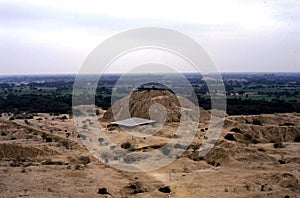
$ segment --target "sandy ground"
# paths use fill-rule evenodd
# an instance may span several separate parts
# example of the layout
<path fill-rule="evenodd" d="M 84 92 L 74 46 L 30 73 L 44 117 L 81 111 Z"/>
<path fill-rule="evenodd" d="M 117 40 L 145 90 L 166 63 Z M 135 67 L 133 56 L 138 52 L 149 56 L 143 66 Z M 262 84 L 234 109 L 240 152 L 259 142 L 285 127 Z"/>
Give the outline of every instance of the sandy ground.
<path fill-rule="evenodd" d="M 60 120 L 63 115 L 53 116 L 46 114 L 36 114 L 33 119 L 28 119 L 29 123 L 25 123 L 24 119 L 9 120 L 9 116 L 2 115 L 0 119 L 0 158 L 0 197 L 300 197 L 300 143 L 295 142 L 296 137 L 300 137 L 300 115 L 295 113 L 285 114 L 262 115 L 256 116 L 227 116 L 223 131 L 213 150 L 203 158 L 198 159 L 198 150 L 194 148 L 200 145 L 205 135 L 205 130 L 208 126 L 207 122 L 201 123 L 191 147 L 186 150 L 179 158 L 169 165 L 150 172 L 132 173 L 115 169 L 101 162 L 91 154 L 82 143 L 72 119 Z M 107 123 L 102 123 L 103 131 L 118 145 L 130 140 L 133 151 L 147 152 L 165 144 L 172 138 L 179 123 L 169 122 L 154 136 L 144 139 L 143 137 L 133 138 L 131 134 L 125 133 L 119 128 L 106 128 Z M 108 194 L 98 194 L 98 188 L 106 188 Z M 171 192 L 162 192 L 158 189 L 168 187 Z M 142 126 L 140 131 L 148 131 L 150 126 Z M 51 138 L 51 142 L 46 142 L 45 137 Z M 254 120 L 260 120 L 260 125 L 254 122 Z M 237 127 L 240 131 L 232 131 Z"/>

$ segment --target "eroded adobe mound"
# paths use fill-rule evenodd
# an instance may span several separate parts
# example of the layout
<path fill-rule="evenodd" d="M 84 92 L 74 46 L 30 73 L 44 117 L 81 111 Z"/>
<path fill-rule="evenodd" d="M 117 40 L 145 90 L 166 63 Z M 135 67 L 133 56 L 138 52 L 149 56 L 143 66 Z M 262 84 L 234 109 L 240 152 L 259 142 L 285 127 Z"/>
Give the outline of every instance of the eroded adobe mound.
<path fill-rule="evenodd" d="M 102 119 L 105 121 L 109 121 L 126 119 L 130 117 L 137 117 L 149 119 L 153 119 L 159 122 L 167 121 L 165 122 L 179 122 L 183 114 L 186 114 L 192 118 L 196 118 L 200 115 L 195 115 L 195 112 L 199 113 L 199 108 L 193 104 L 193 103 L 186 99 L 178 97 L 174 94 L 167 90 L 149 90 L 145 91 L 134 91 L 131 96 L 127 96 L 115 102 L 112 107 L 107 110 Z M 209 113 L 207 112 L 201 114 L 201 119 L 204 119 L 205 117 L 209 117 Z M 129 108 L 129 116 L 126 106 Z"/>
<path fill-rule="evenodd" d="M 43 156 L 49 156 L 57 154 L 57 152 L 47 147 L 40 148 L 32 146 L 25 146 L 20 144 L 2 143 L 4 144 L 0 144 L 0 157 L 1 159 L 6 158 L 10 159 L 21 158 L 30 158 L 32 159 L 37 158 Z"/>

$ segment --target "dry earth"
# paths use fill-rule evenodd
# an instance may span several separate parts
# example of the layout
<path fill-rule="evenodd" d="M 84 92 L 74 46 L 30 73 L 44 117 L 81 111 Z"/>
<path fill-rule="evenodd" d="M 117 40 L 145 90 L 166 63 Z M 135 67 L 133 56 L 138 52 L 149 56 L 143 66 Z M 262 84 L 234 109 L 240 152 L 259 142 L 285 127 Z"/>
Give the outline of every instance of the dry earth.
<path fill-rule="evenodd" d="M 64 115 L 35 114 L 32 119 L 19 119 L 9 120 L 10 116 L 2 114 L 0 121 L 0 197 L 300 197 L 300 121 L 300 114 L 295 113 L 240 116 L 227 116 L 222 133 L 214 148 L 203 158 L 199 158 L 199 148 L 209 125 L 209 111 L 200 110 L 201 121 L 193 142 L 189 148 L 176 160 L 167 166 L 150 172 L 134 173 L 120 171 L 109 166 L 97 160 L 84 146 L 71 118 L 62 119 Z M 133 152 L 148 152 L 165 144 L 173 137 L 179 123 L 171 119 L 179 118 L 172 113 L 172 117 L 158 133 L 146 138 L 128 133 L 117 127 L 107 127 L 109 116 L 104 114 L 105 119 L 101 118 L 103 130 L 118 146 L 128 141 L 131 143 L 130 148 Z M 145 133 L 152 130 L 152 126 L 140 126 L 136 130 Z M 85 120 L 83 115 L 82 120 L 89 125 L 93 125 L 89 120 Z M 89 141 L 98 141 L 88 137 L 84 137 Z M 170 105 L 170 109 L 178 107 Z M 100 118 L 105 111 L 101 111 Z M 85 129 L 78 129 L 79 133 Z"/>

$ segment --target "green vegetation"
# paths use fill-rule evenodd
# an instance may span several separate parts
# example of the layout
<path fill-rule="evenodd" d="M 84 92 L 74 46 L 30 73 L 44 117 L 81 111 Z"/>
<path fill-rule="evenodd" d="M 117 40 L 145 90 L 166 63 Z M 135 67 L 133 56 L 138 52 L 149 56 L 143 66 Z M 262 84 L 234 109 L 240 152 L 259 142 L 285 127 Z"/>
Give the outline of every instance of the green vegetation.
<path fill-rule="evenodd" d="M 227 113 L 230 115 L 271 113 L 300 112 L 300 73 L 257 74 L 251 73 L 236 73 L 232 74 L 226 73 L 222 76 L 226 89 L 227 105 Z M 75 76 L 69 75 L 59 75 L 57 76 L 0 76 L 0 112 L 13 113 L 29 112 L 34 113 L 38 112 L 53 113 L 67 113 L 71 114 L 73 87 Z M 116 75 L 106 75 L 101 77 L 96 88 L 95 99 L 95 104 L 107 110 L 111 105 L 111 97 L 114 86 L 120 76 Z M 194 74 L 184 74 L 192 85 L 198 100 L 198 104 L 205 109 L 211 109 L 211 102 L 208 88 L 205 82 L 200 75 Z M 123 87 L 116 88 L 116 99 L 122 98 L 133 89 L 135 77 L 132 81 Z M 166 89 L 164 86 L 157 83 L 147 83 L 139 89 Z M 81 93 L 79 92 L 73 93 L 82 98 L 94 91 L 90 90 Z M 187 93 L 186 98 L 191 96 Z M 179 88 L 177 84 L 176 87 L 169 88 Z"/>

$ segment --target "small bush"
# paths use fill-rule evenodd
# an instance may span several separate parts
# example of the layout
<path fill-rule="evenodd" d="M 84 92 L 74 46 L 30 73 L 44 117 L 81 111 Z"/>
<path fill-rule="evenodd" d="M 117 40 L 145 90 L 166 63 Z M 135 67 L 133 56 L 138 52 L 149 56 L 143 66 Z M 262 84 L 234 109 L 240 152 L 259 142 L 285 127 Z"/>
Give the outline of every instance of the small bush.
<path fill-rule="evenodd" d="M 136 162 L 136 158 L 135 157 L 131 155 L 127 155 L 127 156 L 123 158 L 125 159 L 123 159 L 125 163 L 130 164 Z"/>
<path fill-rule="evenodd" d="M 5 132 L 1 132 L 1 136 L 6 136 L 8 134 Z"/>
<path fill-rule="evenodd" d="M 211 161 L 207 163 L 209 164 L 216 167 L 220 166 L 220 163 L 219 162 Z"/>
<path fill-rule="evenodd" d="M 273 145 L 274 148 L 284 148 L 284 144 L 283 146 L 282 142 L 275 142 Z"/>
<path fill-rule="evenodd" d="M 230 141 L 234 141 L 235 139 L 233 134 L 228 133 L 228 135 L 227 133 L 224 137 L 225 139 Z"/>
<path fill-rule="evenodd" d="M 90 158 L 87 156 L 80 156 L 79 161 L 80 159 L 81 163 L 83 163 L 85 165 L 91 162 Z"/>
<path fill-rule="evenodd" d="M 161 187 L 158 189 L 160 192 L 167 193 L 171 193 L 171 190 L 169 186 L 164 186 L 166 187 Z"/>
<path fill-rule="evenodd" d="M 74 170 L 82 170 L 82 166 L 80 164 L 76 164 L 74 168 L 76 169 Z"/>
<path fill-rule="evenodd" d="M 194 151 L 199 149 L 201 145 L 199 144 L 192 144 L 186 149 L 190 149 L 194 150 Z"/>
<path fill-rule="evenodd" d="M 161 151 L 164 155 L 168 156 L 170 152 L 170 149 L 166 147 L 164 148 L 162 148 Z"/>
<path fill-rule="evenodd" d="M 130 142 L 126 142 L 122 144 L 121 143 L 121 148 L 126 149 L 128 149 L 132 147 L 131 143 Z"/>
<path fill-rule="evenodd" d="M 146 191 L 146 188 L 145 190 L 140 182 L 134 182 L 132 183 L 131 183 L 127 186 L 124 188 L 130 189 L 131 192 L 129 193 L 134 194 L 142 193 Z"/>
<path fill-rule="evenodd" d="M 23 163 L 17 160 L 12 160 L 14 161 L 9 164 L 11 167 L 19 167 L 23 165 Z"/>
<path fill-rule="evenodd" d="M 259 143 L 259 142 L 256 138 L 252 138 L 251 141 L 254 145 L 255 144 Z"/>
<path fill-rule="evenodd" d="M 98 141 L 101 146 L 102 144 L 104 140 L 105 139 L 101 137 L 97 139 L 99 140 Z"/>
<path fill-rule="evenodd" d="M 230 131 L 232 132 L 241 133 L 241 130 L 240 129 L 235 127 L 234 129 L 233 127 Z"/>
<path fill-rule="evenodd" d="M 186 146 L 182 145 L 177 143 L 177 144 L 174 145 L 174 148 L 177 149 L 181 149 L 185 150 L 186 148 Z"/>
<path fill-rule="evenodd" d="M 295 137 L 294 142 L 300 142 L 300 136 L 296 136 L 298 137 Z"/>
<path fill-rule="evenodd" d="M 284 124 L 279 124 L 279 126 L 295 126 L 295 124 L 291 123 L 282 123 Z"/>
<path fill-rule="evenodd" d="M 78 134 L 77 138 L 81 138 L 82 140 L 86 140 L 86 135 L 82 134 Z"/>
<path fill-rule="evenodd" d="M 60 161 L 53 161 L 50 159 L 48 159 L 44 161 L 40 164 L 45 165 L 64 165 L 64 163 Z"/>
<path fill-rule="evenodd" d="M 288 162 L 285 160 L 280 159 L 277 161 L 281 164 L 286 164 Z"/>
<path fill-rule="evenodd" d="M 99 188 L 98 190 L 98 194 L 103 194 L 101 195 L 108 194 L 109 194 L 106 188 Z"/>
<path fill-rule="evenodd" d="M 244 137 L 249 140 L 253 139 L 251 138 L 253 137 L 249 134 L 244 134 Z"/>
<path fill-rule="evenodd" d="M 256 119 L 254 119 L 252 123 L 254 125 L 262 125 L 261 121 Z"/>

